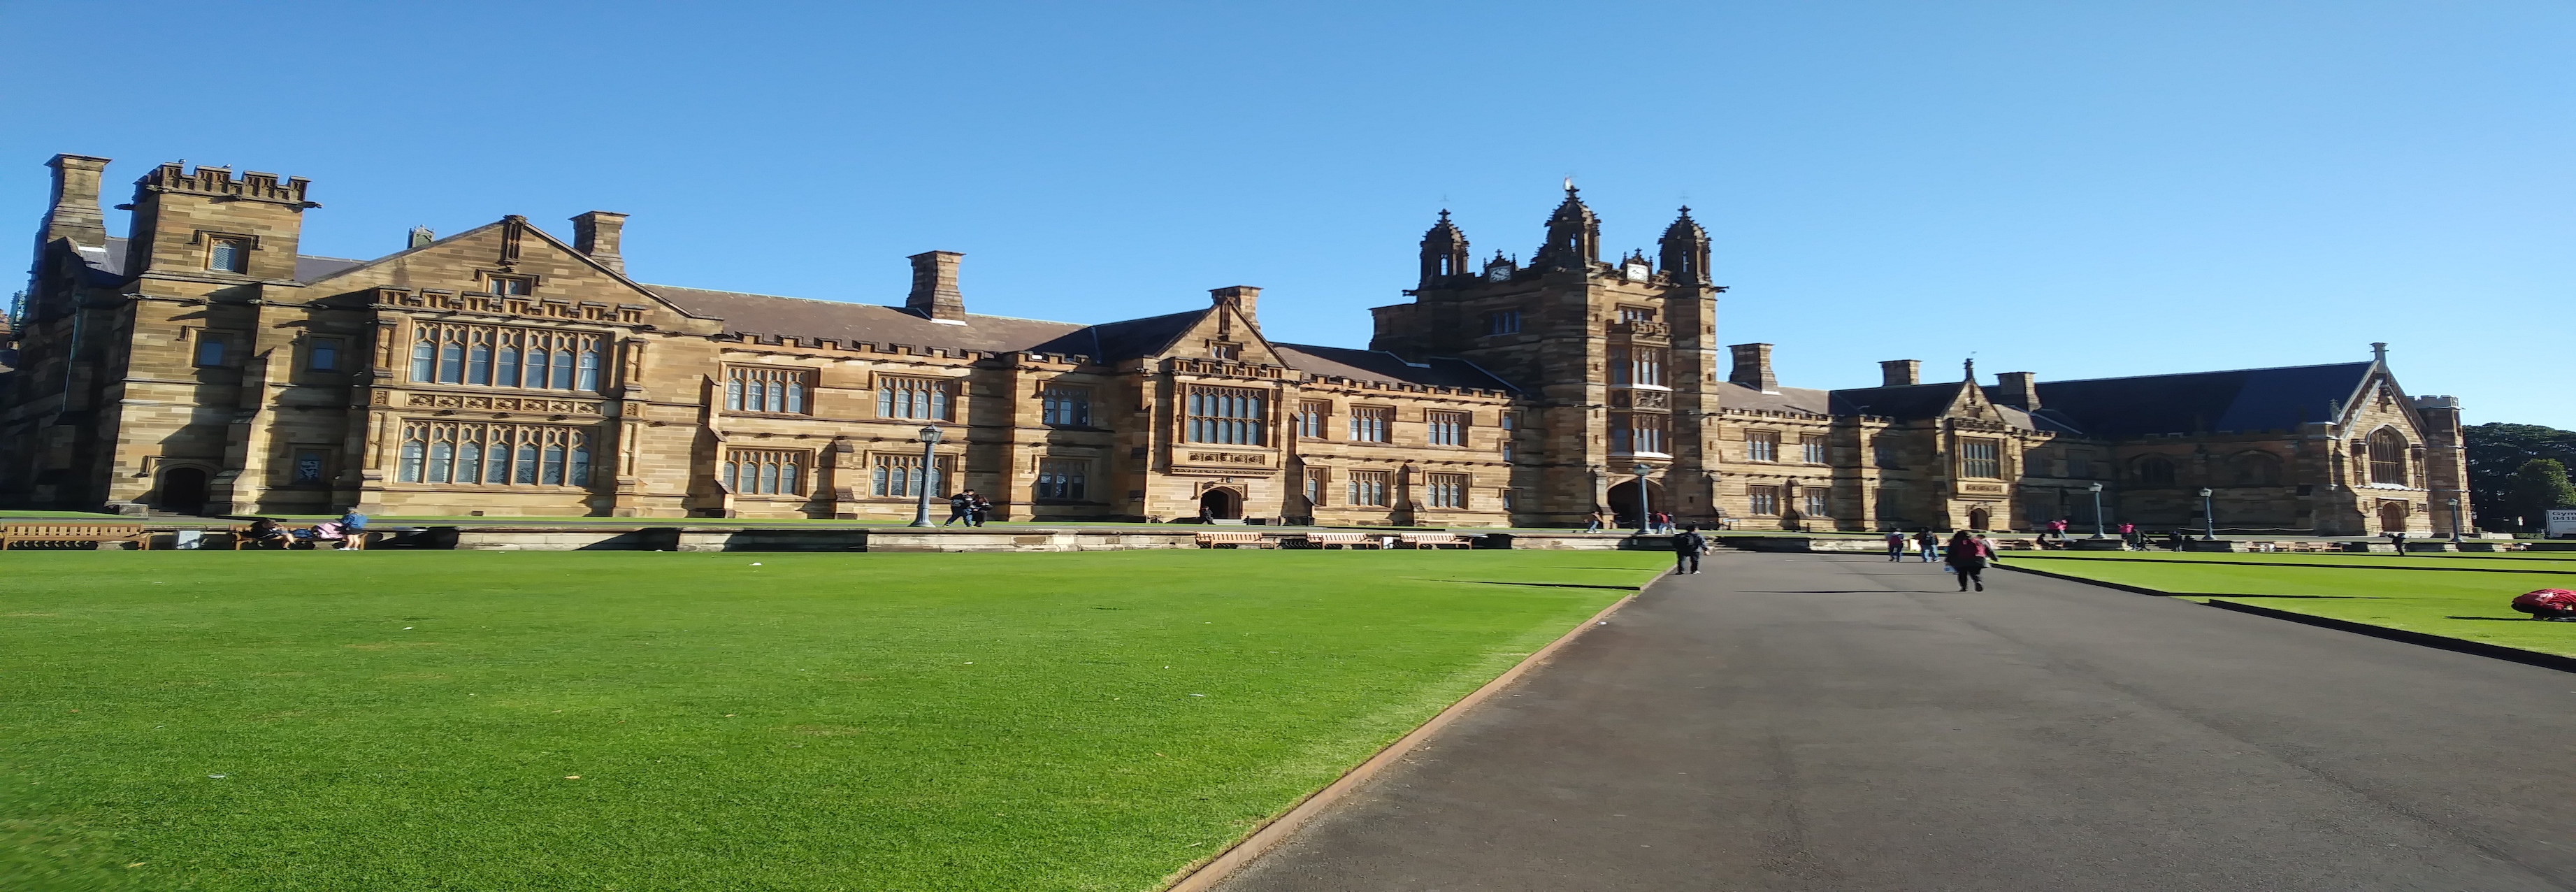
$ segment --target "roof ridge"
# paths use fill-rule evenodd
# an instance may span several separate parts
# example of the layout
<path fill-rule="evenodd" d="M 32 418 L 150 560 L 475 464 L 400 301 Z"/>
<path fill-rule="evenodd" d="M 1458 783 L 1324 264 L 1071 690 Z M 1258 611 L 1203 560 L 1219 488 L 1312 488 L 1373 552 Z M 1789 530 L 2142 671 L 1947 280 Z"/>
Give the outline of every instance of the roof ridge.
<path fill-rule="evenodd" d="M 855 307 L 870 307 L 903 313 L 905 308 L 891 305 L 868 303 L 857 301 L 772 294 L 757 292 L 737 291 L 664 284 L 638 283 L 652 289 L 670 288 L 706 293 L 790 300 Z M 1074 322 L 969 312 L 968 316 L 1065 325 L 1083 325 Z"/>
<path fill-rule="evenodd" d="M 2345 366 L 2370 366 L 2372 361 L 2354 361 L 2337 363 L 2211 370 L 2194 372 L 2183 372 L 2076 379 L 2039 379 L 2036 383 L 2042 386 L 2050 384 L 2081 383 L 2201 375 L 2212 375 L 2248 372 L 2278 371 L 2331 368 Z"/>

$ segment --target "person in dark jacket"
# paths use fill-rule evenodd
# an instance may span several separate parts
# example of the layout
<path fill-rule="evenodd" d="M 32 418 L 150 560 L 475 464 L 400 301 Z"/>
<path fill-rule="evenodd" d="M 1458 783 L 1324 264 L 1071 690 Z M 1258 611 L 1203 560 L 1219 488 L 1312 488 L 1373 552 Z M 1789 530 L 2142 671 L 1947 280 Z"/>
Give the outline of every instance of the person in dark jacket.
<path fill-rule="evenodd" d="M 975 525 L 973 515 L 977 496 L 972 489 L 961 491 L 950 498 L 951 516 L 940 524 L 942 528 L 954 523 L 964 522 L 970 527 Z"/>
<path fill-rule="evenodd" d="M 1988 565 L 1991 555 L 1984 543 L 1966 530 L 1955 532 L 1948 542 L 1944 560 L 1957 576 L 1960 591 L 1968 591 L 1972 583 L 1977 591 L 1984 591 L 1981 574 Z"/>
<path fill-rule="evenodd" d="M 1670 538 L 1676 555 L 1676 573 L 1698 574 L 1700 570 L 1700 560 L 1708 545 L 1707 540 L 1697 530 L 1696 524 L 1680 527 L 1680 531 Z"/>

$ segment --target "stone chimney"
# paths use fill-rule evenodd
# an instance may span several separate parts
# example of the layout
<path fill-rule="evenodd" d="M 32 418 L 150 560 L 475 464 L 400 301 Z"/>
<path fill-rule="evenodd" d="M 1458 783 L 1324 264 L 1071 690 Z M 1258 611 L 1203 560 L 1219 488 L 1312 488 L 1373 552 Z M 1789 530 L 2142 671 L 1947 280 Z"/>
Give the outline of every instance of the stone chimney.
<path fill-rule="evenodd" d="M 1259 327 L 1255 311 L 1260 288 L 1252 286 L 1231 286 L 1211 290 L 1213 302 L 1218 306 L 1233 306 L 1250 324 Z"/>
<path fill-rule="evenodd" d="M 1771 356 L 1774 345 L 1766 343 L 1748 343 L 1729 346 L 1733 357 L 1733 366 L 1729 380 L 1734 383 L 1753 388 L 1765 393 L 1779 393 L 1778 383 L 1772 369 Z"/>
<path fill-rule="evenodd" d="M 2035 374 L 2030 372 L 2007 372 L 1998 374 L 1999 387 L 1995 402 L 2034 412 L 2042 407 L 2036 390 Z"/>
<path fill-rule="evenodd" d="M 575 248 L 611 270 L 623 275 L 625 271 L 619 249 L 623 225 L 627 218 L 626 214 L 601 211 L 589 211 L 571 218 L 574 225 Z"/>
<path fill-rule="evenodd" d="M 407 249 L 415 249 L 427 246 L 433 243 L 436 239 L 434 231 L 424 226 L 415 226 L 407 232 Z"/>
<path fill-rule="evenodd" d="M 1881 362 L 1883 380 L 1882 385 L 1888 387 L 1917 385 L 1921 383 L 1920 378 L 1921 360 L 1908 360 L 1890 360 Z"/>
<path fill-rule="evenodd" d="M 46 164 L 53 169 L 52 200 L 41 235 L 42 242 L 68 237 L 78 244 L 94 248 L 104 246 L 107 238 L 100 202 L 100 193 L 104 170 L 110 159 L 91 156 L 58 154 Z"/>
<path fill-rule="evenodd" d="M 962 294 L 958 288 L 957 275 L 962 253 L 947 251 L 929 251 L 909 257 L 913 271 L 913 284 L 905 306 L 909 310 L 930 319 L 963 322 L 966 315 Z"/>

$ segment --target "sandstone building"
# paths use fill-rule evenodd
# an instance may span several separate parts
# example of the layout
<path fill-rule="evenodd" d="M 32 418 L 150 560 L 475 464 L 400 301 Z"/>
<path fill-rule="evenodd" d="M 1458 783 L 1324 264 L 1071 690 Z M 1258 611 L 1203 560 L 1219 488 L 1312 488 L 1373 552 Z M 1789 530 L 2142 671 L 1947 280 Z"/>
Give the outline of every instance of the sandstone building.
<path fill-rule="evenodd" d="M 1709 238 L 1684 208 L 1655 252 L 1603 261 L 1599 221 L 1570 186 L 1527 263 L 1497 253 L 1479 263 L 1446 212 L 1425 237 L 1411 302 L 1378 308 L 1368 350 L 1270 342 L 1260 331 L 1257 288 L 1217 288 L 1203 304 L 1166 315 L 1088 325 L 970 314 L 957 285 L 958 253 L 914 254 L 912 290 L 900 307 L 645 284 L 628 277 L 618 250 L 624 215 L 596 211 L 576 217 L 566 240 L 513 215 L 443 239 L 415 230 L 403 250 L 368 261 L 303 255 L 296 246 L 310 202 L 306 180 L 164 163 L 136 181 L 129 234 L 109 237 L 99 203 L 107 159 L 60 154 L 28 292 L 10 327 L 0 390 L 0 506 L 221 513 L 549 516 L 911 518 L 918 493 L 978 489 L 1010 520 L 1257 518 L 1333 524 L 1576 526 L 1595 505 L 1632 513 L 1642 494 L 1656 510 L 1742 529 L 2024 528 L 2056 516 L 2090 522 L 2096 483 L 2110 521 L 2196 528 L 2207 487 L 2221 527 L 2328 533 L 2446 531 L 2464 476 L 2456 401 L 2403 395 L 2379 351 L 2369 362 L 2081 381 L 2040 381 L 2027 372 L 1926 384 L 1914 360 L 1885 362 L 1883 387 L 1829 391 L 1780 386 L 1770 370 L 1770 344 L 1719 347 Z"/>

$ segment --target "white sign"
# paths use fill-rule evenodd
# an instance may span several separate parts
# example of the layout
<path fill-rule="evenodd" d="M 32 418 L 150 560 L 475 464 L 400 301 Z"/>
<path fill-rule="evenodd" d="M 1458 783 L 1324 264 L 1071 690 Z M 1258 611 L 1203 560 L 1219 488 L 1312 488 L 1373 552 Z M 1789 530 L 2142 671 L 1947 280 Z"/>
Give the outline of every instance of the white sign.
<path fill-rule="evenodd" d="M 2551 509 L 2546 512 L 2546 537 L 2557 538 L 2563 536 L 2576 536 L 2576 509 Z"/>

